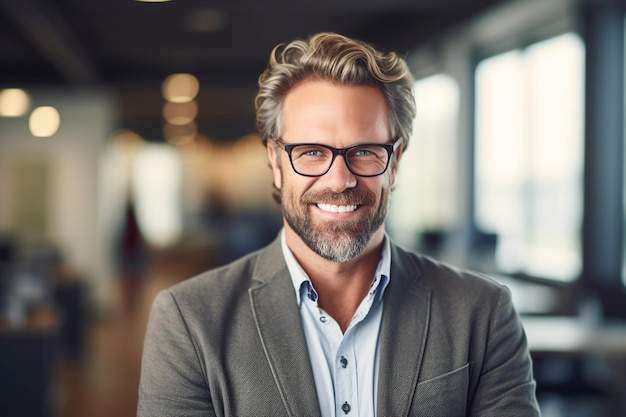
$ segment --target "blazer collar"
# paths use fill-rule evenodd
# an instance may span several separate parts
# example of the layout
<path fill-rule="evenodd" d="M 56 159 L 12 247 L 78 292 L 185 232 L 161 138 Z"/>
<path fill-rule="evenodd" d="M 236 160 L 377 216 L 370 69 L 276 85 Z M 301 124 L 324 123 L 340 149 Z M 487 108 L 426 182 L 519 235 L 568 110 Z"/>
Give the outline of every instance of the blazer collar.
<path fill-rule="evenodd" d="M 254 284 L 249 291 L 251 304 L 261 344 L 289 416 L 317 416 L 321 414 L 304 335 L 299 318 L 299 312 L 293 287 L 278 238 L 261 252 L 253 273 Z M 415 392 L 422 361 L 429 324 L 431 295 L 430 290 L 418 284 L 422 273 L 417 258 L 408 255 L 392 243 L 391 248 L 391 277 L 385 296 L 381 334 L 380 368 L 377 398 L 377 415 L 407 416 Z"/>
<path fill-rule="evenodd" d="M 282 254 L 279 237 L 261 252 L 253 272 L 253 285 L 249 291 L 251 305 L 260 341 L 274 378 L 289 416 L 317 416 L 321 414 L 304 334 L 299 319 L 299 312 L 292 282 Z"/>

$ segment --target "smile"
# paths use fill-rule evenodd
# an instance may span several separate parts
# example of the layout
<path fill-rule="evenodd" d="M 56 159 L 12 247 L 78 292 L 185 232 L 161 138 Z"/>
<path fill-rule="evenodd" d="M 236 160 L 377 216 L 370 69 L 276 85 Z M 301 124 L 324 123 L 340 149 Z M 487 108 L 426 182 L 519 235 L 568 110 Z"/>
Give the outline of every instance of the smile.
<path fill-rule="evenodd" d="M 344 213 L 351 212 L 357 209 L 358 205 L 340 205 L 342 206 L 327 204 L 317 204 L 317 207 L 324 211 L 335 213 Z"/>

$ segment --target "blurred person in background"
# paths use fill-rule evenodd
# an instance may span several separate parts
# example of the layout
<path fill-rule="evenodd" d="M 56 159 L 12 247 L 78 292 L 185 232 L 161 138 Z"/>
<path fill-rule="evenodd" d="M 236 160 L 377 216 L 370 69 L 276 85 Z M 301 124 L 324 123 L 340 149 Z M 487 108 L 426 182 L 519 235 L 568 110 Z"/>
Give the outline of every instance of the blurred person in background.
<path fill-rule="evenodd" d="M 135 205 L 131 198 L 127 203 L 125 209 L 123 227 L 120 234 L 118 248 L 118 260 L 120 275 L 122 282 L 122 304 L 126 311 L 134 311 L 137 307 L 139 300 L 140 292 L 145 276 L 148 265 L 148 248 L 140 230 L 137 218 Z"/>
<path fill-rule="evenodd" d="M 383 228 L 401 156 L 407 147 L 415 114 L 412 77 L 404 60 L 395 54 L 378 51 L 368 44 L 331 33 L 323 33 L 274 48 L 268 67 L 260 78 L 256 105 L 258 130 L 267 149 L 277 199 L 282 207 L 283 227 L 274 243 L 226 266 L 202 274 L 161 292 L 154 301 L 145 339 L 139 395 L 138 416 L 539 416 L 531 363 L 525 335 L 507 289 L 486 277 L 455 269 L 394 245 Z"/>

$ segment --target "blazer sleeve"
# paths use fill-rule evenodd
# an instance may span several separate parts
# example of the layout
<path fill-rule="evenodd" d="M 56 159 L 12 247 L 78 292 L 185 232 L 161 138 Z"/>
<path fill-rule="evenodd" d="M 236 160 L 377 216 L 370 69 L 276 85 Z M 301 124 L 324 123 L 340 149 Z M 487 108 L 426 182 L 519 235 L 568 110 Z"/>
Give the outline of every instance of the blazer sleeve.
<path fill-rule="evenodd" d="M 186 323 L 171 292 L 163 290 L 156 297 L 151 310 L 145 337 L 140 379 L 137 417 L 167 416 L 206 417 L 215 415 L 212 405 L 204 368 L 190 334 Z"/>
<path fill-rule="evenodd" d="M 528 351 L 526 337 L 519 317 L 512 303 L 510 291 L 502 286 L 497 304 L 489 319 L 489 333 L 487 338 L 484 358 L 469 416 L 496 416 L 500 417 L 509 416 L 513 417 L 540 416 L 539 407 L 536 400 L 536 384 L 533 378 L 531 357 Z"/>

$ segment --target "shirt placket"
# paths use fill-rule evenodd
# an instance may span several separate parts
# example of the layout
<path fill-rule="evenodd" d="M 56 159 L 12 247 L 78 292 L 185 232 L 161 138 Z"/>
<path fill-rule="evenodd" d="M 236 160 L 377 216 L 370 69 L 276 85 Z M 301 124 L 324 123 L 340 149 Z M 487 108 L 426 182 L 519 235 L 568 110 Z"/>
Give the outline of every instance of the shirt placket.
<path fill-rule="evenodd" d="M 368 295 L 358 308 L 346 332 L 338 346 L 335 361 L 335 378 L 336 384 L 335 388 L 336 396 L 335 400 L 336 416 L 357 416 L 360 414 L 359 407 L 358 377 L 355 338 L 358 331 L 358 325 L 366 316 L 371 307 L 378 279 L 375 279 Z"/>
<path fill-rule="evenodd" d="M 354 346 L 354 339 L 349 330 L 344 337 L 337 350 L 335 361 L 336 399 L 335 397 L 336 416 L 359 416 L 358 406 L 359 406 L 358 396 L 356 356 Z"/>
<path fill-rule="evenodd" d="M 347 358 L 343 352 L 346 339 L 338 323 L 322 309 L 318 307 L 318 322 L 321 329 L 329 346 L 329 352 L 337 352 L 331 366 L 332 379 L 334 386 L 334 390 L 335 416 L 354 415 L 358 415 L 354 410 L 353 404 L 357 404 L 354 398 L 355 389 L 353 380 L 349 375 L 349 369 L 348 365 L 353 362 L 353 358 Z"/>
<path fill-rule="evenodd" d="M 317 326 L 323 335 L 329 349 L 327 353 L 336 352 L 334 358 L 327 357 L 332 378 L 334 397 L 334 413 L 335 417 L 344 416 L 360 416 L 360 410 L 357 357 L 356 341 L 359 330 L 359 323 L 366 317 L 372 306 L 380 279 L 376 277 L 373 281 L 369 292 L 357 310 L 345 334 L 341 330 L 340 325 L 317 304 L 317 294 L 310 284 L 307 285 L 305 294 L 307 299 L 306 303 L 309 307 L 310 312 L 317 316 Z"/>

